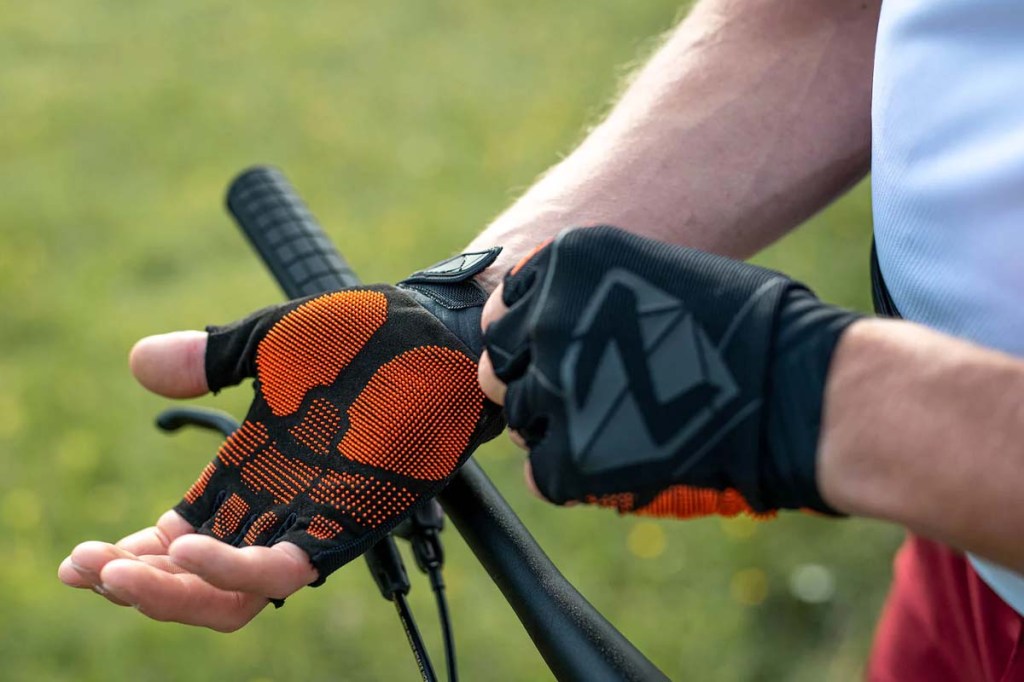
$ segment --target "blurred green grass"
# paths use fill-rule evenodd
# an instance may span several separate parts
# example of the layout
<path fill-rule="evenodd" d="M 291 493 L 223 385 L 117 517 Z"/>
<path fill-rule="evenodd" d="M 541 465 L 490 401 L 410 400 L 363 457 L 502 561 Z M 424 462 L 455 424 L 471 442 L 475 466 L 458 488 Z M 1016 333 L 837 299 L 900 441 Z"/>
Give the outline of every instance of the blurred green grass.
<path fill-rule="evenodd" d="M 467 0 L 357 3 L 184 0 L 173 3 L 53 0 L 7 5 L 0 17 L 0 457 L 0 661 L 3 680 L 244 680 L 415 679 L 416 671 L 394 614 L 380 599 L 360 562 L 232 636 L 158 623 L 57 584 L 56 564 L 76 542 L 90 538 L 114 539 L 150 521 L 177 499 L 216 446 L 208 435 L 159 436 L 150 423 L 165 403 L 135 387 L 125 368 L 125 352 L 140 335 L 232 319 L 279 297 L 219 208 L 223 188 L 234 172 L 256 161 L 282 165 L 366 280 L 388 280 L 454 252 L 573 143 L 617 89 L 620 77 L 680 15 L 673 2 L 477 3 Z M 489 445 L 478 457 L 567 575 L 613 621 L 675 679 L 756 680 L 858 679 L 900 531 L 865 521 L 833 522 L 793 515 L 771 524 L 712 520 L 682 524 L 621 519 L 600 510 L 558 510 L 531 499 L 520 484 L 521 458 L 505 443 Z M 543 680 L 549 675 L 510 611 L 454 533 L 448 533 L 449 583 L 464 679 Z M 829 301 L 867 308 L 868 192 L 864 186 L 759 259 L 809 281 Z M 835 578 L 835 593 L 823 604 L 797 600 L 790 583 L 805 565 L 823 565 Z M 438 644 L 429 590 L 420 582 L 412 601 L 432 645 Z M 242 413 L 246 390 L 200 401 Z"/>

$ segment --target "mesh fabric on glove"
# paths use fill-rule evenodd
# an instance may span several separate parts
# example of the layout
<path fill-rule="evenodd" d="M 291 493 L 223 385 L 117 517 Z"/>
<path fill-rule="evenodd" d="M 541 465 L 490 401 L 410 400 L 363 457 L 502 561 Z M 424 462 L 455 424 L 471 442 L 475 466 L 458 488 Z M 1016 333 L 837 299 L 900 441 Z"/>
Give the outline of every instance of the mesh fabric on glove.
<path fill-rule="evenodd" d="M 358 556 L 422 504 L 438 493 L 478 445 L 498 434 L 503 426 L 497 407 L 487 401 L 478 387 L 476 363 L 479 355 L 479 312 L 486 295 L 468 279 L 492 262 L 498 251 L 462 255 L 419 273 L 397 286 L 377 285 L 323 294 L 264 309 L 233 325 L 210 327 L 205 366 L 209 387 L 215 391 L 253 376 L 255 398 L 243 425 L 229 437 L 175 510 L 202 532 L 234 545 L 268 545 L 288 540 L 306 551 L 319 574 L 318 584 L 336 569 Z"/>
<path fill-rule="evenodd" d="M 768 513 L 780 508 L 808 508 L 830 513 L 815 484 L 815 458 L 825 379 L 832 352 L 842 332 L 858 316 L 822 303 L 805 287 L 776 272 L 718 256 L 644 239 L 607 226 L 566 231 L 514 268 L 504 280 L 503 298 L 510 311 L 488 328 L 485 344 L 497 375 L 508 385 L 505 407 L 510 427 L 519 431 L 529 447 L 534 480 L 542 493 L 553 502 L 584 501 L 648 515 L 685 517 L 709 514 Z"/>

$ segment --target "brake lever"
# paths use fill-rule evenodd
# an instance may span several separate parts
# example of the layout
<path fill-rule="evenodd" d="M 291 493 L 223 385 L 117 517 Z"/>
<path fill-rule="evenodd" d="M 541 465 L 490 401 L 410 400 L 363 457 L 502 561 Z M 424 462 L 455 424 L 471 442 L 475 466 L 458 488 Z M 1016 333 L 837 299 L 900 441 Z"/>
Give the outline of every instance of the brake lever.
<path fill-rule="evenodd" d="M 175 432 L 186 426 L 193 426 L 220 433 L 225 437 L 229 436 L 239 428 L 240 424 L 235 418 L 225 412 L 208 408 L 189 407 L 167 408 L 156 417 L 156 426 L 166 432 Z"/>

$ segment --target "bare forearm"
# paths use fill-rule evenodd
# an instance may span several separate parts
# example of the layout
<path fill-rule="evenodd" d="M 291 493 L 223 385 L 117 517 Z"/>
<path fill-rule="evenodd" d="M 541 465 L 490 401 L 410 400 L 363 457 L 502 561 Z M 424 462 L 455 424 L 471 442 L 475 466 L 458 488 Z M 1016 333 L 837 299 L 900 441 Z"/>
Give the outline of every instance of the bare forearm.
<path fill-rule="evenodd" d="M 978 554 L 1024 572 L 1024 494 L 1024 362 L 903 322 L 871 320 L 852 325 L 836 350 L 827 388 L 818 471 L 819 484 L 826 499 L 841 511 L 895 521 L 919 533 Z"/>
<path fill-rule="evenodd" d="M 703 0 L 641 71 L 606 120 L 569 156 L 553 168 L 473 242 L 473 248 L 504 244 L 506 267 L 538 242 L 567 226 L 611 223 L 644 235 L 737 257 L 749 256 L 807 218 L 864 175 L 869 165 L 871 71 L 879 2 L 811 2 L 807 0 Z"/>

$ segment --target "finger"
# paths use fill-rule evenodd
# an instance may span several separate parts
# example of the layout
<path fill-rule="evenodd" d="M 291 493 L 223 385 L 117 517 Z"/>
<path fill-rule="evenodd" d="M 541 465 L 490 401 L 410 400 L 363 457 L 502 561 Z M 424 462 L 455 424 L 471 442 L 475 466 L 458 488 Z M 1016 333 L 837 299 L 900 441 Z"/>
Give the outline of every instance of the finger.
<path fill-rule="evenodd" d="M 58 577 L 62 583 L 70 587 L 78 589 L 86 589 L 91 590 L 103 596 L 113 603 L 123 606 L 127 606 L 128 604 L 105 593 L 100 586 L 98 576 L 93 580 L 89 580 L 80 573 L 74 565 L 72 559 L 69 555 L 61 563 L 58 569 Z"/>
<path fill-rule="evenodd" d="M 245 625 L 267 605 L 268 600 L 261 596 L 221 590 L 190 573 L 173 574 L 139 561 L 118 559 L 107 564 L 101 574 L 103 588 L 109 593 L 132 605 L 145 615 L 155 620 L 176 622 L 206 627 L 223 632 L 235 631 Z"/>
<path fill-rule="evenodd" d="M 146 337 L 137 342 L 130 352 L 129 361 L 131 370 L 137 381 L 150 391 L 171 398 L 187 398 L 201 396 L 209 391 L 205 370 L 205 356 L 208 334 L 200 331 L 179 331 Z"/>
<path fill-rule="evenodd" d="M 492 373 L 506 383 L 522 375 L 530 361 L 529 321 L 532 314 L 532 296 L 528 295 L 532 283 L 536 278 L 536 273 L 531 269 L 532 274 L 528 282 L 522 279 L 525 275 L 518 275 L 516 279 L 510 274 L 503 283 L 488 299 L 482 312 L 481 325 L 484 335 L 484 346 L 487 351 Z M 510 293 L 514 289 L 518 292 L 511 298 Z"/>
<path fill-rule="evenodd" d="M 538 487 L 535 481 L 531 464 L 529 460 L 524 461 L 524 480 L 529 491 L 538 498 L 547 502 L 551 502 L 543 494 Z M 559 506 L 570 507 L 576 506 L 578 502 L 574 500 L 567 500 Z"/>
<path fill-rule="evenodd" d="M 506 385 L 495 375 L 488 351 L 484 350 L 480 358 L 478 365 L 478 382 L 483 393 L 493 402 L 499 405 L 504 405 L 506 390 Z"/>
<path fill-rule="evenodd" d="M 194 532 L 193 526 L 189 523 L 174 510 L 170 510 L 161 515 L 155 526 L 138 531 L 123 538 L 116 543 L 116 547 L 138 555 L 149 555 L 166 554 L 168 546 L 178 537 Z"/>
<path fill-rule="evenodd" d="M 107 592 L 101 585 L 100 572 L 103 566 L 115 559 L 136 560 L 135 556 L 106 543 L 95 541 L 89 541 L 79 545 L 73 550 L 72 554 L 63 561 L 58 571 L 58 575 L 65 584 L 78 588 L 91 589 L 113 603 L 122 606 L 128 606 L 127 602 Z"/>
<path fill-rule="evenodd" d="M 282 599 L 317 579 L 317 571 L 313 568 L 305 551 L 290 542 L 281 542 L 270 547 L 256 546 L 238 548 L 206 536 L 190 535 L 171 543 L 170 555 L 174 562 L 196 574 L 212 585 L 225 590 L 234 590 Z"/>
<path fill-rule="evenodd" d="M 540 499 L 547 501 L 537 486 L 534 478 L 531 464 L 529 460 L 525 460 L 524 463 L 524 480 L 529 491 L 534 495 Z"/>
<path fill-rule="evenodd" d="M 511 441 L 518 447 L 524 450 L 529 450 L 529 447 L 526 442 L 522 435 L 517 431 L 513 429 L 509 429 L 508 434 Z"/>
<path fill-rule="evenodd" d="M 124 605 L 121 601 L 103 592 L 100 575 L 105 564 L 117 559 L 139 560 L 141 555 L 158 555 L 166 554 L 167 545 L 182 534 L 193 532 L 192 526 L 172 510 L 162 515 L 155 526 L 130 535 L 113 545 L 105 542 L 91 541 L 80 543 L 62 563 L 58 570 L 58 577 L 66 584 L 72 587 L 93 589 L 114 602 Z M 175 569 L 169 562 L 162 562 L 152 557 L 146 556 L 141 559 L 170 571 Z"/>
<path fill-rule="evenodd" d="M 72 557 L 68 556 L 61 563 L 58 569 L 58 578 L 67 586 L 82 589 L 91 589 L 101 594 L 99 573 L 94 569 L 76 565 Z M 187 570 L 175 563 L 165 555 L 143 555 L 136 557 L 127 556 L 118 554 L 103 564 L 115 559 L 135 559 L 170 573 L 181 573 Z"/>
<path fill-rule="evenodd" d="M 137 560 L 137 555 L 108 543 L 97 541 L 87 541 L 76 546 L 68 558 L 71 566 L 84 581 L 88 582 L 90 586 L 98 586 L 100 582 L 100 574 L 103 567 L 108 563 L 116 559 L 124 559 Z"/>
<path fill-rule="evenodd" d="M 67 556 L 61 563 L 58 568 L 58 579 L 64 584 L 70 587 L 82 589 L 92 589 L 92 584 L 81 575 L 74 567 L 71 557 Z"/>
<path fill-rule="evenodd" d="M 491 323 L 503 316 L 509 310 L 502 299 L 503 291 L 503 282 L 492 292 L 485 303 L 484 307 L 481 314 L 481 330 L 485 332 Z"/>
<path fill-rule="evenodd" d="M 504 403 L 505 385 L 494 375 L 493 366 L 488 352 L 484 350 L 478 364 L 478 380 L 484 394 L 493 402 L 500 405 Z M 492 322 L 502 317 L 509 310 L 502 300 L 503 285 L 499 284 L 486 301 L 481 316 L 481 329 L 485 332 Z"/>
<path fill-rule="evenodd" d="M 128 606 L 129 604 L 105 592 L 99 584 L 86 579 L 78 572 L 69 556 L 63 560 L 58 569 L 58 576 L 62 583 L 70 587 L 81 589 L 88 589 L 102 596 L 112 603 L 121 606 Z"/>

